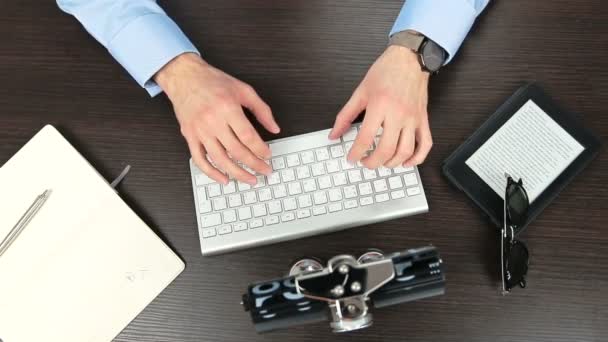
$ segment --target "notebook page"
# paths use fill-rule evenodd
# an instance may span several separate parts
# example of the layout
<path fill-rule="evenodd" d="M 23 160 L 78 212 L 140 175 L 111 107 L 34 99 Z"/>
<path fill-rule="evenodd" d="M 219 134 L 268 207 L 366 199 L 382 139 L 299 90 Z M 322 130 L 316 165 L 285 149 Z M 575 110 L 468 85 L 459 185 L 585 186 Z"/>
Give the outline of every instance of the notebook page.
<path fill-rule="evenodd" d="M 506 181 L 505 172 L 516 180 L 522 178 L 531 203 L 583 152 L 584 147 L 558 124 L 532 100 L 528 100 L 524 105 L 475 152 L 465 163 L 489 186 L 504 200 Z"/>

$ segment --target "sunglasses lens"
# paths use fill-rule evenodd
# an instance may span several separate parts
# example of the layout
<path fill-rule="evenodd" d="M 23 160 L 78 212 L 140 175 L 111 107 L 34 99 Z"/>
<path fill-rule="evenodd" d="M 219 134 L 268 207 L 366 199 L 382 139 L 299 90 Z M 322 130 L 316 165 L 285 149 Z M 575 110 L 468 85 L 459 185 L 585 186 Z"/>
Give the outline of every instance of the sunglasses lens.
<path fill-rule="evenodd" d="M 507 189 L 507 210 L 508 216 L 510 220 L 510 224 L 516 226 L 520 226 L 524 224 L 526 219 L 529 207 L 529 202 L 527 194 L 524 188 L 518 183 L 511 183 Z"/>
<path fill-rule="evenodd" d="M 528 267 L 529 254 L 527 248 L 523 243 L 516 240 L 510 247 L 507 255 L 505 255 L 505 267 L 508 275 L 505 280 L 506 289 L 510 289 L 519 284 L 524 284 L 525 280 L 524 279 L 527 273 Z"/>

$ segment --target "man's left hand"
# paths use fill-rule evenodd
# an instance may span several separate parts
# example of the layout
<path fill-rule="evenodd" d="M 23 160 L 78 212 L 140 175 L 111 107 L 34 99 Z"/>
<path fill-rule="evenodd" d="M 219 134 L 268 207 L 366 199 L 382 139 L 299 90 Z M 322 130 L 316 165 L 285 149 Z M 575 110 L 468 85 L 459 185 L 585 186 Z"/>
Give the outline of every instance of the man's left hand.
<path fill-rule="evenodd" d="M 429 73 L 422 70 L 416 54 L 409 49 L 399 46 L 389 46 L 370 68 L 367 74 L 348 102 L 338 114 L 333 128 L 330 134 L 330 139 L 336 139 L 346 132 L 352 123 L 362 111 L 366 112 L 361 128 L 347 157 L 349 161 L 353 163 L 360 160 L 364 166 L 371 169 L 383 166 L 391 168 L 402 164 L 406 166 L 418 165 L 424 161 L 432 146 L 432 139 L 428 121 L 427 102 Z M 383 131 L 377 147 L 371 155 L 365 156 L 381 126 Z"/>

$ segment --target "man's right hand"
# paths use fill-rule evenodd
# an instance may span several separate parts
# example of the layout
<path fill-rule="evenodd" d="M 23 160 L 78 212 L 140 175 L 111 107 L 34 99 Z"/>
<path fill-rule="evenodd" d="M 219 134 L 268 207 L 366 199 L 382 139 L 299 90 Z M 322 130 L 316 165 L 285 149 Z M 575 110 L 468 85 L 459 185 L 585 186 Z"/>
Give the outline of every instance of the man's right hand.
<path fill-rule="evenodd" d="M 165 92 L 171 101 L 183 135 L 187 141 L 193 160 L 200 169 L 211 178 L 226 185 L 229 176 L 246 183 L 256 184 L 256 177 L 237 165 L 236 160 L 241 162 L 256 172 L 268 175 L 272 168 L 263 160 L 271 157 L 270 148 L 260 137 L 243 112 L 242 106 L 249 109 L 267 130 L 276 134 L 281 130 L 274 119 L 270 108 L 257 94 L 251 86 L 209 65 L 198 54 L 186 53 L 175 58 L 161 69 L 155 76 L 155 80 Z M 208 154 L 215 167 L 205 158 Z"/>

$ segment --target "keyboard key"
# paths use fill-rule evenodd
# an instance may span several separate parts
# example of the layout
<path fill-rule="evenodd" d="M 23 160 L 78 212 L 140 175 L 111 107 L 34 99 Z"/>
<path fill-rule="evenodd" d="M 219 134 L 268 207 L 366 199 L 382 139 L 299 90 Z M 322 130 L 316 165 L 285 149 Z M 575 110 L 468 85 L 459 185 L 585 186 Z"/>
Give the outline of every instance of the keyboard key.
<path fill-rule="evenodd" d="M 388 179 L 390 189 L 396 189 L 404 187 L 400 176 L 393 176 Z"/>
<path fill-rule="evenodd" d="M 330 160 L 326 162 L 325 166 L 328 173 L 332 173 L 340 171 L 339 161 L 334 159 L 335 160 Z"/>
<path fill-rule="evenodd" d="M 203 228 L 216 226 L 217 225 L 221 224 L 221 217 L 220 213 L 211 213 L 213 214 L 205 215 L 201 215 L 201 225 Z"/>
<path fill-rule="evenodd" d="M 376 203 L 377 202 L 384 202 L 389 200 L 389 194 L 387 193 L 383 193 L 375 196 Z"/>
<path fill-rule="evenodd" d="M 269 176 L 267 178 L 269 186 L 270 185 L 275 185 L 280 183 L 280 176 L 278 172 L 274 172 Z"/>
<path fill-rule="evenodd" d="M 313 215 L 317 216 L 322 215 L 327 213 L 325 206 L 318 206 L 313 208 Z"/>
<path fill-rule="evenodd" d="M 333 188 L 329 190 L 328 189 L 329 199 L 332 202 L 341 201 L 343 197 L 342 194 L 341 190 L 338 188 Z"/>
<path fill-rule="evenodd" d="M 351 185 L 343 188 L 344 192 L 344 197 L 347 199 L 357 197 L 358 194 L 357 193 L 356 187 L 355 185 Z"/>
<path fill-rule="evenodd" d="M 257 175 L 256 178 L 256 185 L 255 183 L 254 188 L 258 188 L 262 187 L 266 185 L 265 176 L 261 175 Z"/>
<path fill-rule="evenodd" d="M 304 165 L 305 166 L 301 166 L 296 169 L 297 178 L 300 179 L 310 178 L 311 177 L 310 170 L 308 166 Z"/>
<path fill-rule="evenodd" d="M 208 200 L 205 192 L 205 188 L 203 187 L 198 187 L 197 190 L 197 195 L 200 213 L 206 213 L 211 212 L 212 208 L 211 205 L 211 201 Z"/>
<path fill-rule="evenodd" d="M 312 206 L 312 200 L 310 195 L 303 195 L 298 197 L 298 203 L 300 208 L 304 208 Z"/>
<path fill-rule="evenodd" d="M 313 198 L 314 196 L 314 201 L 315 205 L 318 205 L 327 203 L 328 201 L 327 195 L 325 191 L 320 191 L 322 192 L 318 192 L 314 193 Z"/>
<path fill-rule="evenodd" d="M 228 234 L 232 232 L 232 229 L 230 225 L 225 225 L 220 227 L 219 226 L 218 231 L 219 235 L 223 235 Z"/>
<path fill-rule="evenodd" d="M 311 216 L 311 213 L 309 209 L 302 209 L 297 211 L 297 218 L 299 219 L 306 218 Z"/>
<path fill-rule="evenodd" d="M 271 216 L 269 216 L 265 218 L 265 224 L 267 225 L 271 225 L 278 224 L 279 222 L 279 216 L 275 215 Z"/>
<path fill-rule="evenodd" d="M 377 175 L 375 170 L 371 169 L 363 168 L 363 176 L 365 180 L 369 180 L 377 178 Z"/>
<path fill-rule="evenodd" d="M 239 191 L 245 191 L 250 189 L 253 187 L 250 184 L 241 182 L 238 182 L 238 187 Z"/>
<path fill-rule="evenodd" d="M 358 170 L 354 170 L 348 171 L 348 178 L 350 183 L 355 183 L 361 181 L 362 179 L 360 171 L 357 169 Z"/>
<path fill-rule="evenodd" d="M 293 182 L 288 184 L 288 188 L 290 196 L 291 195 L 297 195 L 302 193 L 302 188 L 300 183 L 298 182 Z"/>
<path fill-rule="evenodd" d="M 214 184 L 212 184 L 207 187 L 208 194 L 210 198 L 220 196 L 221 194 L 221 188 L 220 184 L 216 183 Z"/>
<path fill-rule="evenodd" d="M 311 151 L 305 151 L 301 153 L 300 152 L 300 156 L 303 164 L 309 164 L 314 162 L 315 161 L 313 152 Z"/>
<path fill-rule="evenodd" d="M 203 186 L 212 183 L 216 182 L 215 181 L 204 174 L 200 173 L 196 174 L 195 175 L 195 182 L 197 186 Z"/>
<path fill-rule="evenodd" d="M 262 227 L 264 225 L 262 220 L 260 219 L 254 219 L 256 220 L 252 220 L 249 224 L 250 228 L 253 229 Z"/>
<path fill-rule="evenodd" d="M 282 222 L 286 222 L 293 221 L 295 218 L 295 216 L 293 212 L 286 212 L 281 215 L 281 220 Z"/>
<path fill-rule="evenodd" d="M 280 201 L 276 200 L 268 203 L 268 212 L 271 214 L 276 214 L 282 211 L 282 209 Z"/>
<path fill-rule="evenodd" d="M 323 176 L 318 178 L 319 188 L 320 189 L 326 189 L 332 187 L 331 179 L 330 176 Z"/>
<path fill-rule="evenodd" d="M 418 184 L 418 179 L 415 173 L 410 173 L 403 175 L 404 181 L 406 186 L 413 186 Z"/>
<path fill-rule="evenodd" d="M 330 213 L 332 212 L 336 212 L 342 210 L 342 204 L 340 203 L 333 203 L 328 206 L 328 208 Z"/>
<path fill-rule="evenodd" d="M 350 151 L 354 143 L 355 142 L 351 141 L 349 142 L 345 142 L 344 145 L 344 149 L 346 154 L 348 154 Z"/>
<path fill-rule="evenodd" d="M 295 180 L 295 176 L 294 169 L 286 169 L 288 170 L 284 170 L 281 172 L 281 176 L 283 180 L 283 182 L 287 183 Z"/>
<path fill-rule="evenodd" d="M 243 205 L 242 204 L 242 199 L 240 194 L 233 194 L 228 197 L 229 206 L 231 207 L 235 207 Z"/>
<path fill-rule="evenodd" d="M 207 228 L 202 230 L 202 234 L 203 238 L 208 238 L 216 236 L 216 232 L 215 228 Z"/>
<path fill-rule="evenodd" d="M 235 210 L 227 210 L 222 213 L 224 223 L 231 223 L 236 221 L 237 219 Z"/>
<path fill-rule="evenodd" d="M 344 208 L 346 209 L 350 209 L 354 208 L 358 206 L 358 204 L 356 200 L 348 200 L 344 202 Z"/>
<path fill-rule="evenodd" d="M 347 141 L 354 141 L 356 137 L 358 132 L 356 127 L 352 127 L 343 135 L 342 139 L 346 142 Z"/>
<path fill-rule="evenodd" d="M 340 172 L 333 175 L 332 174 L 332 178 L 334 186 L 341 186 L 347 184 L 346 174 L 344 172 Z"/>
<path fill-rule="evenodd" d="M 396 173 L 404 173 L 409 171 L 413 171 L 413 167 L 405 167 L 402 165 L 399 166 L 393 169 L 393 172 Z"/>
<path fill-rule="evenodd" d="M 245 222 L 239 222 L 234 224 L 234 232 L 241 231 L 247 230 L 247 223 Z"/>
<path fill-rule="evenodd" d="M 283 157 L 272 158 L 272 166 L 273 170 L 280 170 L 285 168 L 285 161 Z"/>
<path fill-rule="evenodd" d="M 282 198 L 287 196 L 287 192 L 286 188 L 284 184 L 280 184 L 278 185 L 273 187 L 274 197 L 278 199 L 278 198 Z"/>
<path fill-rule="evenodd" d="M 254 217 L 259 217 L 264 216 L 268 213 L 267 212 L 265 204 L 257 204 L 253 206 L 253 211 Z"/>
<path fill-rule="evenodd" d="M 312 174 L 314 177 L 319 176 L 325 174 L 325 171 L 323 163 L 316 163 L 318 164 L 314 164 L 311 166 Z"/>
<path fill-rule="evenodd" d="M 327 147 L 323 147 L 315 150 L 315 153 L 317 161 L 322 161 L 327 160 L 330 158 L 329 153 Z"/>
<path fill-rule="evenodd" d="M 340 162 L 342 170 L 349 170 L 354 168 L 355 166 L 355 165 L 350 163 L 346 158 L 346 156 L 345 156 L 340 159 Z"/>
<path fill-rule="evenodd" d="M 363 197 L 359 199 L 360 205 L 363 206 L 369 205 L 373 203 L 373 201 L 372 197 Z"/>
<path fill-rule="evenodd" d="M 224 185 L 223 186 L 223 190 L 224 194 L 230 194 L 236 192 L 236 185 L 235 181 L 229 181 L 228 184 Z"/>
<path fill-rule="evenodd" d="M 373 185 L 375 192 L 382 192 L 388 190 L 387 184 L 385 179 L 378 179 L 373 182 Z"/>
<path fill-rule="evenodd" d="M 378 172 L 380 177 L 385 177 L 390 176 L 392 172 L 391 169 L 387 168 L 383 166 L 382 166 L 378 168 Z"/>
<path fill-rule="evenodd" d="M 317 190 L 317 188 L 316 183 L 314 179 L 307 179 L 302 182 L 304 192 L 309 192 Z"/>
<path fill-rule="evenodd" d="M 413 196 L 418 195 L 422 192 L 421 191 L 419 187 L 413 187 L 411 188 L 407 188 L 407 195 L 409 196 Z"/>
<path fill-rule="evenodd" d="M 330 151 L 332 158 L 337 158 L 341 157 L 345 155 L 342 145 L 335 145 L 330 147 Z"/>
<path fill-rule="evenodd" d="M 222 210 L 227 208 L 227 206 L 226 199 L 223 197 L 217 197 L 219 198 L 214 198 L 212 201 L 214 210 Z"/>
<path fill-rule="evenodd" d="M 286 157 L 287 165 L 287 167 L 292 167 L 300 165 L 300 161 L 298 155 L 296 154 L 291 154 Z"/>
<path fill-rule="evenodd" d="M 264 189 L 258 190 L 258 195 L 259 201 L 267 201 L 272 199 L 272 197 L 271 190 L 268 188 L 262 188 Z"/>
<path fill-rule="evenodd" d="M 251 208 L 249 207 L 242 207 L 238 209 L 238 216 L 240 220 L 246 220 L 251 218 L 252 217 Z"/>
<path fill-rule="evenodd" d="M 363 196 L 371 194 L 373 192 L 371 184 L 369 182 L 365 182 L 358 185 L 359 189 L 359 193 Z"/>
<path fill-rule="evenodd" d="M 393 199 L 397 199 L 405 197 L 405 193 L 404 190 L 398 190 L 391 192 L 391 198 Z"/>
<path fill-rule="evenodd" d="M 288 198 L 283 200 L 283 207 L 285 211 L 293 210 L 297 209 L 297 204 L 295 198 Z"/>
<path fill-rule="evenodd" d="M 251 204 L 257 202 L 257 198 L 255 193 L 254 191 L 250 191 L 243 194 L 244 202 L 245 205 Z"/>

